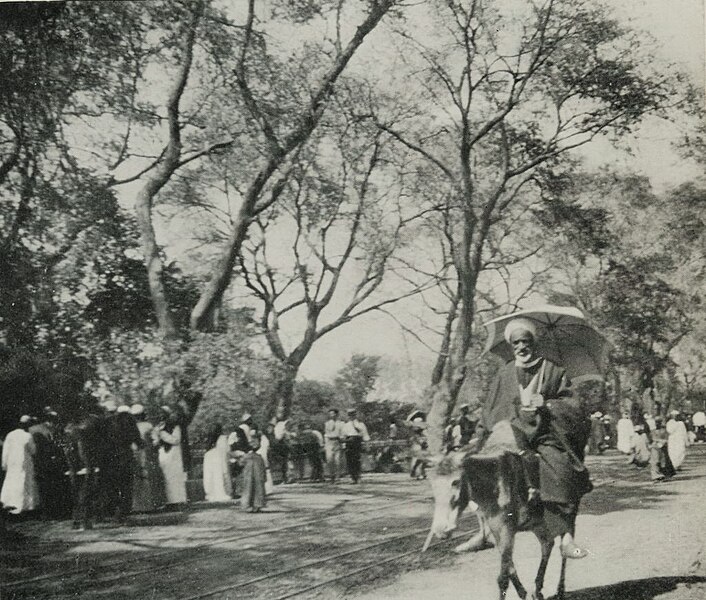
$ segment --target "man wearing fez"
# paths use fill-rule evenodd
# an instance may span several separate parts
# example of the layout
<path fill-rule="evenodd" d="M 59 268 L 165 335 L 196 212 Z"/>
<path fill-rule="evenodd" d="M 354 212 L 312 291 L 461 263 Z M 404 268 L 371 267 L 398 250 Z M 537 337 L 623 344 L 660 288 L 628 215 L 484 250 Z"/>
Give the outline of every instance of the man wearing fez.
<path fill-rule="evenodd" d="M 583 558 L 588 553 L 574 543 L 575 521 L 581 497 L 593 488 L 583 461 L 583 455 L 590 431 L 590 419 L 571 390 L 571 383 L 564 369 L 537 353 L 537 326 L 530 319 L 516 318 L 509 322 L 504 333 L 505 340 L 512 346 L 514 359 L 499 370 L 482 410 L 482 415 L 476 431 L 476 438 L 481 444 L 497 423 L 507 419 L 512 425 L 517 443 L 526 459 L 526 470 L 530 483 L 529 498 L 530 506 L 541 498 L 546 523 L 554 537 L 560 537 L 562 555 L 567 558 Z M 482 532 L 468 543 L 467 549 L 480 549 L 488 542 Z"/>

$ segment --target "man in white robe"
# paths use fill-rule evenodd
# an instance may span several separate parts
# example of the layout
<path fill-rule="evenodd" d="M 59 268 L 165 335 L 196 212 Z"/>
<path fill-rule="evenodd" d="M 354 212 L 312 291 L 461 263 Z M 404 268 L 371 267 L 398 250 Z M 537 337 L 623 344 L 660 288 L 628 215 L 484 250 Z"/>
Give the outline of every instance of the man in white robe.
<path fill-rule="evenodd" d="M 203 484 L 206 500 L 210 502 L 223 502 L 232 500 L 232 485 L 230 474 L 228 459 L 229 450 L 228 445 L 228 437 L 221 431 L 212 447 L 204 454 L 203 463 Z"/>
<path fill-rule="evenodd" d="M 181 445 L 182 437 L 181 428 L 177 423 L 177 417 L 171 408 L 163 405 L 162 410 L 166 422 L 160 424 L 157 429 L 159 444 L 158 458 L 164 478 L 167 504 L 182 504 L 187 502 L 186 487 L 186 474 L 184 470 Z"/>
<path fill-rule="evenodd" d="M 623 412 L 622 416 L 617 425 L 617 449 L 624 454 L 630 454 L 632 447 L 632 439 L 634 432 L 634 426 L 627 411 Z"/>
<path fill-rule="evenodd" d="M 36 449 L 32 435 L 28 431 L 32 419 L 26 415 L 21 417 L 19 427 L 8 434 L 5 439 L 2 450 L 2 467 L 5 472 L 5 478 L 0 495 L 0 502 L 5 507 L 10 508 L 10 513 L 17 514 L 36 509 L 39 504 L 39 497 L 34 465 L 34 457 Z"/>
<path fill-rule="evenodd" d="M 689 443 L 686 427 L 683 421 L 679 419 L 679 415 L 678 411 L 672 411 L 670 420 L 667 422 L 666 429 L 668 436 L 668 441 L 667 446 L 669 457 L 675 469 L 679 469 L 683 462 L 686 456 L 686 448 Z"/>

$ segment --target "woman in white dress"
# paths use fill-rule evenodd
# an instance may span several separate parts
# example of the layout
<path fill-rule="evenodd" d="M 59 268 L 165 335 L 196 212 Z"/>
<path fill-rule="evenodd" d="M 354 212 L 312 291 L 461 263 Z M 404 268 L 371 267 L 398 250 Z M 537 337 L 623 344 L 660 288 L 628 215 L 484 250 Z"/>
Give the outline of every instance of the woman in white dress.
<path fill-rule="evenodd" d="M 632 437 L 634 433 L 634 426 L 628 412 L 623 412 L 622 416 L 617 425 L 617 449 L 624 454 L 630 454 L 632 446 Z"/>
<path fill-rule="evenodd" d="M 36 509 L 39 505 L 38 488 L 35 473 L 34 457 L 36 450 L 32 435 L 28 431 L 31 420 L 29 416 L 23 416 L 20 420 L 20 426 L 6 436 L 2 449 L 2 467 L 5 472 L 5 477 L 0 496 L 0 503 L 7 508 L 12 507 L 9 512 L 16 514 Z"/>
<path fill-rule="evenodd" d="M 203 462 L 203 484 L 206 500 L 210 502 L 224 502 L 232 499 L 232 483 L 230 478 L 228 458 L 228 437 L 224 435 L 222 426 L 218 424 L 210 430 L 207 442 L 209 449 L 204 455 Z"/>
<path fill-rule="evenodd" d="M 184 471 L 181 444 L 182 434 L 176 415 L 169 407 L 163 406 L 162 410 L 165 416 L 165 422 L 159 425 L 157 429 L 159 444 L 159 462 L 164 478 L 167 504 L 181 504 L 187 502 L 186 489 L 186 475 Z"/>
<path fill-rule="evenodd" d="M 667 446 L 669 457 L 675 469 L 679 469 L 685 458 L 686 454 L 686 448 L 689 443 L 686 427 L 683 421 L 678 418 L 680 413 L 673 411 L 671 419 L 667 422 L 666 429 L 668 436 Z"/>

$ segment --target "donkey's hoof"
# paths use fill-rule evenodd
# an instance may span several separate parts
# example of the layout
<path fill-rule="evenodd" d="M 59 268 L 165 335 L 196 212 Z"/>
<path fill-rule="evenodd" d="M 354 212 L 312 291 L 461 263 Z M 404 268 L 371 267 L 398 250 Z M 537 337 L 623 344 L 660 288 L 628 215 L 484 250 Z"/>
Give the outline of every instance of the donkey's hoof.
<path fill-rule="evenodd" d="M 544 600 L 544 597 L 542 593 L 540 592 L 533 592 L 530 596 L 530 600 Z"/>

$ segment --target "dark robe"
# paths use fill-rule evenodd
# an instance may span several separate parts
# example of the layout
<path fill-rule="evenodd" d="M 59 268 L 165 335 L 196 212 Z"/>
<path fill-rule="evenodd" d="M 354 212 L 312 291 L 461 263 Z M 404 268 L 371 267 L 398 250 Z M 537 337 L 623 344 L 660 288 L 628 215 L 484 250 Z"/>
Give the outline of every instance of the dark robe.
<path fill-rule="evenodd" d="M 133 493 L 132 512 L 149 512 L 154 511 L 166 504 L 166 495 L 163 474 L 159 462 L 157 446 L 153 444 L 153 427 L 148 421 L 140 421 L 137 425 L 142 441 L 142 446 L 135 449 L 135 470 L 133 478 Z"/>
<path fill-rule="evenodd" d="M 519 386 L 526 387 L 541 367 L 541 362 L 528 370 L 518 369 L 512 361 L 499 370 L 483 408 L 481 420 L 478 426 L 478 438 L 487 437 L 497 422 L 507 420 L 521 433 L 527 445 L 539 454 L 539 477 L 541 498 L 545 503 L 578 504 L 581 496 L 592 489 L 588 473 L 582 465 L 584 450 L 590 431 L 590 420 L 579 400 L 572 395 L 571 384 L 564 369 L 545 359 L 546 364 L 540 392 L 544 398 L 544 406 L 532 414 L 521 410 Z"/>
<path fill-rule="evenodd" d="M 677 473 L 670 459 L 667 447 L 668 437 L 666 430 L 661 426 L 652 431 L 652 442 L 650 445 L 650 455 L 651 477 L 654 480 L 664 478 L 671 478 Z"/>
<path fill-rule="evenodd" d="M 35 467 L 39 492 L 40 507 L 45 517 L 57 518 L 69 516 L 71 508 L 71 489 L 69 480 L 65 473 L 69 470 L 61 444 L 62 433 L 59 428 L 52 424 L 44 422 L 30 427 L 29 431 L 32 435 L 36 446 Z"/>
<path fill-rule="evenodd" d="M 143 443 L 134 416 L 127 412 L 119 412 L 107 417 L 105 422 L 109 440 L 112 444 L 108 466 L 103 478 L 107 500 L 108 515 L 113 516 L 122 521 L 132 510 L 133 475 L 135 468 L 133 450 L 133 446 L 140 448 Z"/>
<path fill-rule="evenodd" d="M 266 468 L 263 457 L 252 450 L 242 458 L 243 470 L 243 486 L 241 502 L 243 508 L 250 508 L 258 510 L 265 506 L 265 492 Z"/>

